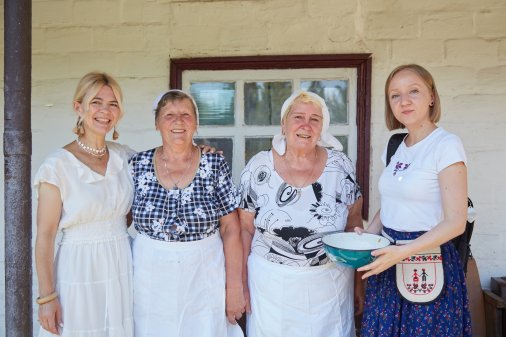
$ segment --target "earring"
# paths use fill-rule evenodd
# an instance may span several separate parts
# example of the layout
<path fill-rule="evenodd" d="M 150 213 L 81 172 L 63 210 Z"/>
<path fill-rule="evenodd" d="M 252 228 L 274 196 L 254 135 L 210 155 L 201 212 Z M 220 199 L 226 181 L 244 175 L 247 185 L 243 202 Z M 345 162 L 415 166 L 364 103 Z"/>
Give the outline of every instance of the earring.
<path fill-rule="evenodd" d="M 432 107 L 434 104 L 433 100 L 432 102 L 428 105 Z"/>
<path fill-rule="evenodd" d="M 75 125 L 73 132 L 79 136 L 83 136 L 85 132 L 83 124 L 83 120 L 79 115 L 76 123 L 76 127 Z"/>
<path fill-rule="evenodd" d="M 116 131 L 116 127 L 114 127 L 113 132 L 113 140 L 117 140 L 119 138 L 119 134 L 117 130 Z"/>

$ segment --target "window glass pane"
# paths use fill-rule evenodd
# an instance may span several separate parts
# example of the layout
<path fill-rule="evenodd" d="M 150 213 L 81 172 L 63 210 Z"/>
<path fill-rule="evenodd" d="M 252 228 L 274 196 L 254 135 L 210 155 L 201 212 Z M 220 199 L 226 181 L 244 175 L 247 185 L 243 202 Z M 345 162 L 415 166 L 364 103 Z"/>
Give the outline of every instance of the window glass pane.
<path fill-rule="evenodd" d="M 336 136 L 335 136 L 343 146 L 343 150 L 342 152 L 348 155 L 348 136 L 340 135 Z"/>
<path fill-rule="evenodd" d="M 258 138 L 254 137 L 256 138 L 246 138 L 245 141 L 245 163 L 246 163 L 256 154 L 261 151 L 268 150 L 272 147 L 272 138 Z"/>
<path fill-rule="evenodd" d="M 233 142 L 232 138 L 196 138 L 196 144 L 203 144 L 215 147 L 217 151 L 223 151 L 223 154 L 231 170 L 232 170 L 233 154 Z"/>
<path fill-rule="evenodd" d="M 244 117 L 246 125 L 280 125 L 280 112 L 282 104 L 292 93 L 292 84 L 290 81 L 284 82 L 271 82 L 259 81 L 257 82 L 246 82 L 244 85 L 244 95 L 245 115 Z"/>
<path fill-rule="evenodd" d="M 233 125 L 234 121 L 235 83 L 219 82 L 196 82 L 190 84 L 190 93 L 195 98 L 199 111 L 199 121 L 200 125 Z"/>
<path fill-rule="evenodd" d="M 348 114 L 347 99 L 349 82 L 346 80 L 305 80 L 301 82 L 301 89 L 315 93 L 324 98 L 331 116 L 330 121 L 331 124 L 348 124 Z"/>

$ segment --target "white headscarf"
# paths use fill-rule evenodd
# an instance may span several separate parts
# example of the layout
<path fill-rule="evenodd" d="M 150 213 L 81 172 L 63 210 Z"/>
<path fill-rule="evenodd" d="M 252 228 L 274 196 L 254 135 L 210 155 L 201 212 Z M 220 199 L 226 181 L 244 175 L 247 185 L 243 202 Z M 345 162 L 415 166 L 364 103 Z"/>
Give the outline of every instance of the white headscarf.
<path fill-rule="evenodd" d="M 167 94 L 172 92 L 176 92 L 184 94 L 191 102 L 195 111 L 197 127 L 199 124 L 199 114 L 198 107 L 195 100 L 194 99 L 190 94 L 182 90 L 178 89 L 172 89 L 167 91 L 160 93 L 153 103 L 153 113 L 155 113 L 159 103 L 163 96 Z"/>
<path fill-rule="evenodd" d="M 314 93 L 306 91 L 298 90 L 293 93 L 283 104 L 281 110 L 281 123 L 288 112 L 288 109 L 298 97 L 305 93 L 319 103 L 322 107 L 323 123 L 321 132 L 321 136 L 317 144 L 323 147 L 331 147 L 341 151 L 343 150 L 343 146 L 335 137 L 328 133 L 328 129 L 330 124 L 330 114 L 325 102 L 321 97 Z M 274 136 L 272 142 L 272 147 L 279 155 L 283 155 L 286 151 L 286 136 L 280 133 Z"/>

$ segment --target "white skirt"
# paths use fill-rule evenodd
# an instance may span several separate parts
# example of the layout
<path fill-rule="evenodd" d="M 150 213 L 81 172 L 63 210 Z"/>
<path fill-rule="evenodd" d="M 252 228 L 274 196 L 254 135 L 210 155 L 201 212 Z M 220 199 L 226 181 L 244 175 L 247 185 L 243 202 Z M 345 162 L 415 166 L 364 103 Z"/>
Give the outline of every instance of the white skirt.
<path fill-rule="evenodd" d="M 62 310 L 64 326 L 61 331 L 61 337 L 133 337 L 133 316 L 132 259 L 129 238 L 126 230 L 125 217 L 105 221 L 76 225 L 64 230 L 62 238 L 55 261 L 56 285 Z M 56 336 L 41 328 L 38 337 Z"/>
<path fill-rule="evenodd" d="M 337 266 L 331 263 L 315 267 L 297 267 L 282 265 L 270 262 L 252 253 L 248 260 L 249 286 L 252 312 L 247 318 L 247 337 L 346 337 L 355 336 L 354 323 L 354 269 Z"/>
<path fill-rule="evenodd" d="M 136 337 L 243 337 L 242 331 L 238 325 L 229 324 L 226 318 L 225 309 L 225 263 L 221 236 L 217 234 L 202 240 L 190 242 L 166 242 L 152 239 L 143 235 L 137 235 L 133 243 L 134 271 L 134 321 Z"/>

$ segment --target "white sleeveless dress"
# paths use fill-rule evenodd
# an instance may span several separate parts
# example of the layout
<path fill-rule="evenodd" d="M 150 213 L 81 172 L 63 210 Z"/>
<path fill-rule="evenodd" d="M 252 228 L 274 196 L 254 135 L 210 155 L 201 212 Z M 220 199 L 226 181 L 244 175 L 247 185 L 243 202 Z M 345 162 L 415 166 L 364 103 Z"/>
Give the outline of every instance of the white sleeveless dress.
<path fill-rule="evenodd" d="M 108 141 L 110 156 L 105 176 L 96 173 L 81 162 L 71 153 L 63 149 L 59 149 L 45 159 L 34 178 L 34 190 L 37 191 L 40 183 L 44 182 L 52 184 L 59 188 L 63 202 L 63 207 L 59 228 L 61 239 L 58 244 L 55 260 L 56 286 L 63 313 L 62 337 L 133 337 L 133 316 L 132 261 L 130 243 L 126 225 L 126 215 L 129 211 L 133 197 L 133 185 L 128 169 L 128 158 L 134 152 L 127 147 Z M 41 328 L 39 337 L 56 336 Z"/>

